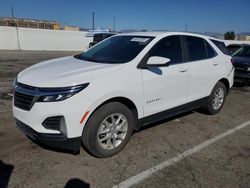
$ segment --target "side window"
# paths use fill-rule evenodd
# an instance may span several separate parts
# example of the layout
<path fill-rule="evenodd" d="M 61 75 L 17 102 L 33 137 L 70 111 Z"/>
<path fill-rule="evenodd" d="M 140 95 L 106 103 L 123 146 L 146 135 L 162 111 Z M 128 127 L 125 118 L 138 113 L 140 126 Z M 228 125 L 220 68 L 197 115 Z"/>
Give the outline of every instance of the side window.
<path fill-rule="evenodd" d="M 207 53 L 204 39 L 196 37 L 190 36 L 186 36 L 186 44 L 189 56 L 189 61 L 195 61 L 205 59 L 207 59 Z"/>
<path fill-rule="evenodd" d="M 212 58 L 216 56 L 217 54 L 215 51 L 208 42 L 205 41 L 207 52 L 207 58 Z"/>
<path fill-rule="evenodd" d="M 154 56 L 158 56 L 168 58 L 171 60 L 171 63 L 179 63 L 183 62 L 183 57 L 181 44 L 181 40 L 179 36 L 169 36 L 159 41 L 151 50 L 149 54 L 149 57 Z"/>
<path fill-rule="evenodd" d="M 226 47 L 224 42 L 219 41 L 215 40 L 212 40 L 211 38 L 211 40 L 224 54 L 229 55 L 230 55 L 230 53 Z"/>

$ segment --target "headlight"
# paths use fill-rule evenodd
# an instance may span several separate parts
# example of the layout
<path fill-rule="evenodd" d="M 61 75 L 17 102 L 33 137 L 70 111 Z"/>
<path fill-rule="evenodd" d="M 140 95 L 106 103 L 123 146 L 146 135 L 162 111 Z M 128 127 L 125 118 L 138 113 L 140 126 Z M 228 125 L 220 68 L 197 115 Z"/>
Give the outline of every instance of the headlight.
<path fill-rule="evenodd" d="M 250 67 L 249 68 L 248 66 L 247 71 L 250 71 Z"/>
<path fill-rule="evenodd" d="M 86 88 L 89 84 L 90 83 L 85 83 L 87 84 L 78 85 L 70 87 L 56 88 L 39 88 L 39 93 L 40 91 L 39 97 L 37 101 L 38 102 L 55 102 L 64 100 L 71 97 L 77 93 L 81 91 Z"/>

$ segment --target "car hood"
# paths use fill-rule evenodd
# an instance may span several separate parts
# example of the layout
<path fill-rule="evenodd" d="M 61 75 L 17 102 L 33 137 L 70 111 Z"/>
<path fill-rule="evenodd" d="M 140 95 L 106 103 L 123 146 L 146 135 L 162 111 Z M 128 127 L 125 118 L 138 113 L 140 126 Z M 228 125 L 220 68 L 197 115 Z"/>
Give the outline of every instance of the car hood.
<path fill-rule="evenodd" d="M 108 64 L 91 62 L 77 59 L 72 56 L 66 57 L 45 61 L 34 65 L 30 67 L 19 73 L 17 81 L 24 84 L 37 87 L 63 87 L 81 84 L 87 83 L 91 81 L 94 77 L 98 77 L 104 74 L 106 74 L 121 68 L 122 64 Z"/>
<path fill-rule="evenodd" d="M 234 64 L 236 67 L 237 65 L 240 66 L 250 66 L 250 58 L 243 57 L 239 57 L 235 56 L 234 58 L 233 56 Z"/>

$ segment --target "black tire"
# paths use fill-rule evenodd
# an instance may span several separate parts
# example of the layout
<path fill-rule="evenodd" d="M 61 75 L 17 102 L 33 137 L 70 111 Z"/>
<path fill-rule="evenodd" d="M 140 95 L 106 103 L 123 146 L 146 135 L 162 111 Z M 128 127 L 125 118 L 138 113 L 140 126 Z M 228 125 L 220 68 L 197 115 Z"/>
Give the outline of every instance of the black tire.
<path fill-rule="evenodd" d="M 207 105 L 203 108 L 207 114 L 212 115 L 214 115 L 218 113 L 222 108 L 224 104 L 227 91 L 226 87 L 225 86 L 222 82 L 218 82 L 213 89 L 209 97 L 209 99 Z M 215 108 L 213 104 L 213 101 L 215 97 L 216 93 L 219 89 L 222 89 L 223 93 L 223 100 L 220 106 L 218 107 L 220 108 Z"/>
<path fill-rule="evenodd" d="M 83 131 L 82 138 L 83 145 L 84 145 L 86 150 L 95 157 L 104 158 L 112 156 L 118 153 L 125 147 L 129 140 L 133 132 L 135 124 L 135 118 L 131 111 L 124 105 L 122 103 L 116 102 L 111 102 L 106 104 L 105 104 L 96 110 L 91 116 L 85 126 Z M 99 141 L 100 135 L 98 134 L 98 130 L 102 128 L 100 127 L 105 125 L 101 123 L 109 117 L 113 115 L 114 114 L 122 114 L 124 118 L 125 117 L 127 124 L 127 131 L 123 139 L 119 145 L 115 148 L 111 149 L 104 149 L 98 141 Z M 111 130 L 109 133 L 104 133 L 104 135 L 110 134 Z M 114 144 L 114 139 L 113 142 Z"/>

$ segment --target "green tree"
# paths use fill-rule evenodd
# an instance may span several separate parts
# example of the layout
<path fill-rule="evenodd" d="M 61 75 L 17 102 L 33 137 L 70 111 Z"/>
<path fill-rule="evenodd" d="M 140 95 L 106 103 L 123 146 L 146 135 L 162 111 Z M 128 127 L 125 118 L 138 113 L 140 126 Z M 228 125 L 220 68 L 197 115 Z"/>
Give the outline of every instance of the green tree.
<path fill-rule="evenodd" d="M 224 34 L 224 39 L 227 40 L 234 40 L 235 38 L 235 34 L 232 30 L 231 32 L 229 31 Z"/>

